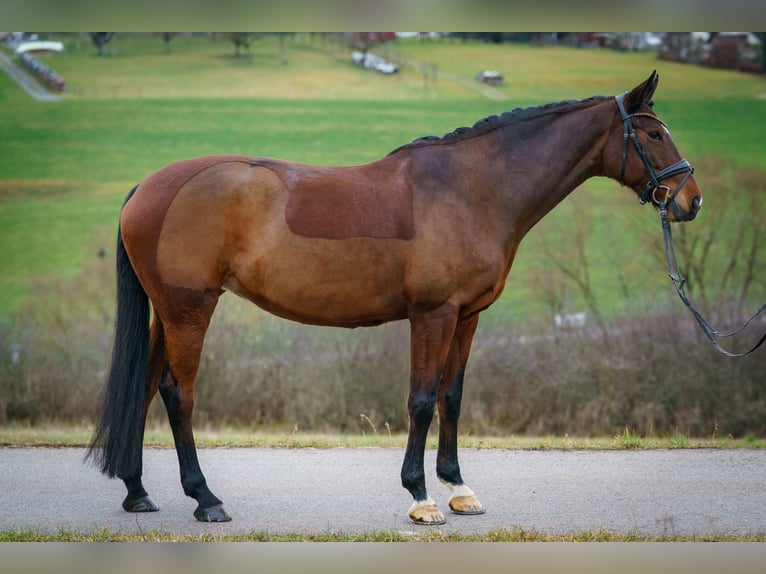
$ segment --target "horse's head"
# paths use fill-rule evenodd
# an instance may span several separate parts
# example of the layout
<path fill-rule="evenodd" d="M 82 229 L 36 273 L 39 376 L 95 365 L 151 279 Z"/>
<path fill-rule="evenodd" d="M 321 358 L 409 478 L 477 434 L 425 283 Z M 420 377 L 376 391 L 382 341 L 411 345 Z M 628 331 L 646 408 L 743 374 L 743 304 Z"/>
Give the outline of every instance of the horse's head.
<path fill-rule="evenodd" d="M 615 98 L 617 119 L 614 123 L 604 152 L 604 172 L 611 177 L 632 188 L 638 195 L 642 203 L 650 202 L 659 207 L 666 207 L 669 221 L 686 221 L 694 219 L 702 204 L 701 193 L 693 176 L 693 170 L 687 161 L 681 157 L 664 122 L 660 120 L 652 110 L 652 98 L 658 82 L 658 75 L 654 71 L 647 80 L 630 91 Z"/>

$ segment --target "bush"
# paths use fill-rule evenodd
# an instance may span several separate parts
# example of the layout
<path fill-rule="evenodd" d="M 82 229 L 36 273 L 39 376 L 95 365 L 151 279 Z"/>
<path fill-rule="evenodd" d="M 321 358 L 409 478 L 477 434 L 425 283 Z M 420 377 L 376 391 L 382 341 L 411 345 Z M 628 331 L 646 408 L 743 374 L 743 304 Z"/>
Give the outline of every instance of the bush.
<path fill-rule="evenodd" d="M 13 321 L 0 327 L 0 421 L 27 421 L 33 423 L 51 421 L 89 422 L 95 418 L 95 410 L 111 347 L 114 299 L 112 261 L 98 256 L 75 277 L 56 281 L 39 281 L 32 286 L 28 303 Z"/>
<path fill-rule="evenodd" d="M 762 414 L 766 406 L 761 361 L 757 355 L 735 360 L 717 354 L 698 330 L 692 318 L 679 310 L 672 313 L 654 313 L 639 317 L 625 317 L 608 324 L 605 341 L 597 331 L 580 330 L 555 337 L 551 334 L 534 338 L 480 340 L 475 343 L 476 356 L 466 375 L 470 378 L 464 397 L 465 405 L 464 430 L 470 429 L 475 434 L 526 434 L 615 435 L 628 426 L 643 434 L 687 433 L 693 436 L 710 436 L 714 431 L 739 437 L 749 431 L 760 435 L 766 429 Z"/>

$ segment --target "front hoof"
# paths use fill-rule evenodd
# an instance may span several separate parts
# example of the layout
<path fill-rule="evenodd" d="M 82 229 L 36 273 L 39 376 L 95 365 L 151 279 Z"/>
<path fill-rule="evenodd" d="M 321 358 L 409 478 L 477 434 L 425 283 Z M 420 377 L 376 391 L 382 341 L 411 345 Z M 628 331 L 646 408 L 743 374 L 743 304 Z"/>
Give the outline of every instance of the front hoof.
<path fill-rule="evenodd" d="M 133 512 L 137 513 L 142 512 L 154 512 L 159 510 L 159 508 L 151 499 L 147 494 L 141 497 L 136 499 L 125 498 L 122 504 L 123 509 L 128 512 Z"/>
<path fill-rule="evenodd" d="M 194 515 L 197 520 L 203 522 L 227 522 L 232 520 L 231 516 L 226 511 L 221 504 L 207 508 L 203 508 L 199 507 L 195 510 Z"/>
<path fill-rule="evenodd" d="M 479 515 L 485 513 L 485 509 L 479 500 L 473 495 L 467 495 L 465 496 L 457 496 L 449 500 L 449 507 L 453 513 L 461 515 Z"/>
<path fill-rule="evenodd" d="M 409 508 L 408 515 L 415 524 L 430 526 L 445 524 L 446 520 L 443 514 L 438 508 L 433 500 L 429 498 L 426 501 L 416 502 Z"/>

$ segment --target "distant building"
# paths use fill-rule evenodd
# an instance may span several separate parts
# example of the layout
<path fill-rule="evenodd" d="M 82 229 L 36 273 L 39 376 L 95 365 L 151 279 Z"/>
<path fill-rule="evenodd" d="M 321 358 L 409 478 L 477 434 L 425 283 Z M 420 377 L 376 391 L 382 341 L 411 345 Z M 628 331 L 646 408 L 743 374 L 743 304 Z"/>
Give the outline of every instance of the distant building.
<path fill-rule="evenodd" d="M 665 34 L 659 55 L 661 59 L 681 62 L 685 62 L 725 69 L 737 69 L 750 72 L 763 73 L 763 67 L 761 63 L 757 61 L 761 42 L 754 34 L 746 32 L 722 32 L 718 33 L 700 32 L 679 32 Z"/>
<path fill-rule="evenodd" d="M 392 41 L 396 39 L 396 32 L 351 32 L 350 45 L 351 47 L 365 51 L 375 45 Z"/>

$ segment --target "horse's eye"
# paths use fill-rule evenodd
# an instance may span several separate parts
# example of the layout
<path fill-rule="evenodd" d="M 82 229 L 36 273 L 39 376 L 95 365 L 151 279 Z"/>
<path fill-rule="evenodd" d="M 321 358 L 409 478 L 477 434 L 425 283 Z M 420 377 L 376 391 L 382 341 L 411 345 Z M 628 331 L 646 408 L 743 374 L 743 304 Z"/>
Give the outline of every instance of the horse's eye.
<path fill-rule="evenodd" d="M 658 141 L 662 141 L 662 134 L 657 130 L 653 130 L 648 133 L 648 134 L 651 139 Z"/>

